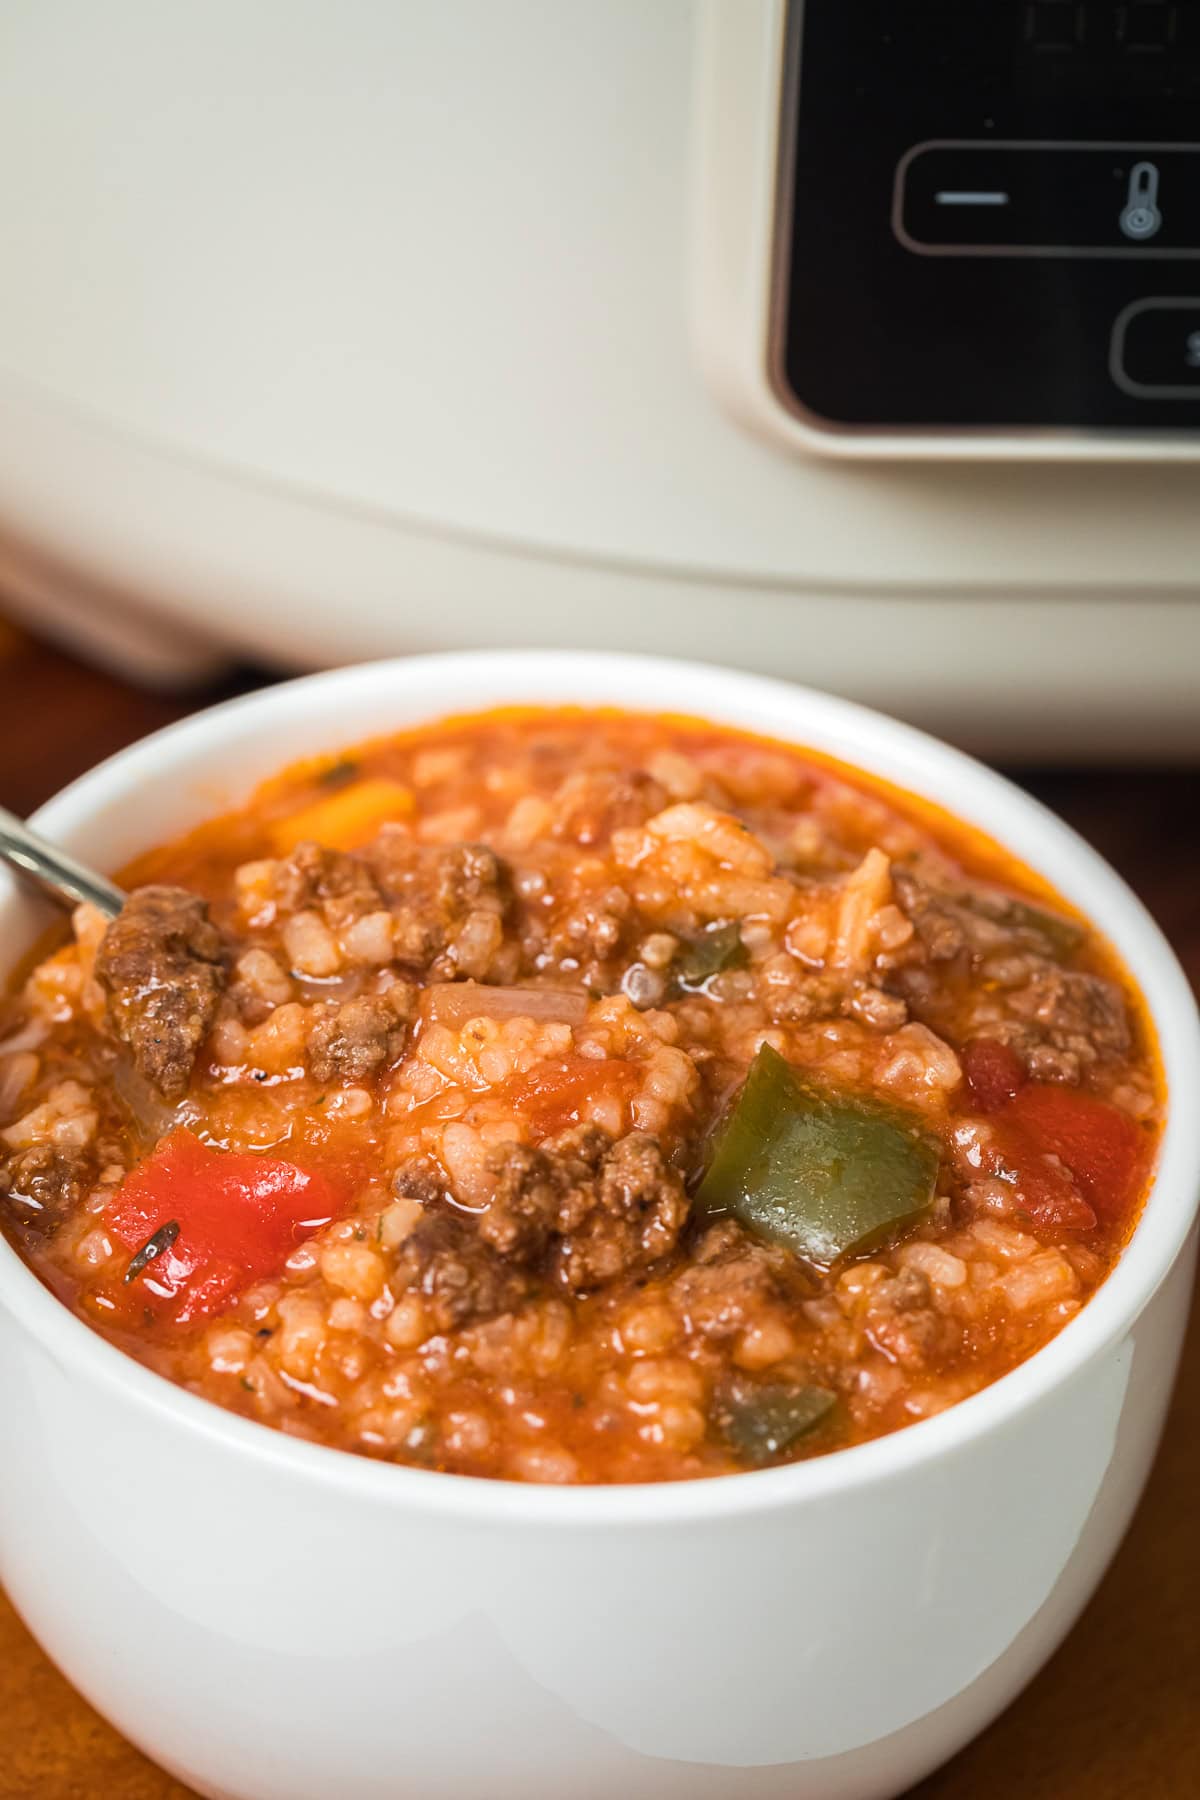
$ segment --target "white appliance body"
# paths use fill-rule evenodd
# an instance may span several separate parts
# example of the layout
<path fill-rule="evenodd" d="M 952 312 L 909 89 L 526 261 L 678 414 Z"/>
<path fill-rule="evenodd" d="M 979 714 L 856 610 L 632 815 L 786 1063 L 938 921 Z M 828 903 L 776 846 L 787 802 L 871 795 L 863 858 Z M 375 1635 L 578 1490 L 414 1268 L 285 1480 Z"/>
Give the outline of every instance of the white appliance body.
<path fill-rule="evenodd" d="M 445 1 L 436 7 L 371 0 L 211 0 L 202 8 L 163 8 L 148 0 L 9 0 L 0 16 L 0 588 L 7 604 L 94 650 L 168 678 L 235 654 L 298 667 L 433 646 L 552 643 L 667 650 L 805 678 L 1005 755 L 1165 754 L 1198 746 L 1200 479 L 1186 439 L 1117 445 L 1092 462 L 1071 442 L 1008 444 L 1004 460 L 925 457 L 915 441 L 867 459 L 821 455 L 764 402 L 761 375 L 784 13 L 780 0 Z"/>

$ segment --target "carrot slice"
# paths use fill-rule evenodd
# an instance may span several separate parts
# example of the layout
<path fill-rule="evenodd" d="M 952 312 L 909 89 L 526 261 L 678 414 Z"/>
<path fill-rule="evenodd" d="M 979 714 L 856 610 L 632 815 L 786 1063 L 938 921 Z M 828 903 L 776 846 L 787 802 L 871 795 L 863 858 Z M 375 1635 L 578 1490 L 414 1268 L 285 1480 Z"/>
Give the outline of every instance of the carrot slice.
<path fill-rule="evenodd" d="M 272 844 L 279 854 L 287 854 L 302 841 L 311 840 L 329 848 L 347 850 L 368 842 L 384 824 L 408 818 L 414 808 L 414 797 L 408 788 L 387 778 L 373 776 L 316 801 L 278 822 L 271 829 Z"/>

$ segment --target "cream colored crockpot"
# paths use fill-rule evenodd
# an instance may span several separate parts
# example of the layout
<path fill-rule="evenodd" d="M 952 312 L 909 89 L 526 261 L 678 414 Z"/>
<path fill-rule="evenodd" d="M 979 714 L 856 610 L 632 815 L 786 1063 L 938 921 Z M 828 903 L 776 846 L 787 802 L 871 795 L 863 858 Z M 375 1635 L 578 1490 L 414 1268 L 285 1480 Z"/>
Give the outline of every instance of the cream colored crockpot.
<path fill-rule="evenodd" d="M 792 1467 L 677 1484 L 558 1490 L 393 1467 L 295 1440 L 220 1410 L 158 1378 L 89 1331 L 0 1243 L 0 1575 L 29 1626 L 78 1688 L 137 1745 L 203 1794 L 229 1800 L 605 1800 L 882 1800 L 934 1768 L 990 1720 L 1035 1672 L 1078 1616 L 1130 1519 L 1158 1443 L 1191 1291 L 1200 1164 L 1200 1049 L 1194 1000 L 1171 950 L 1130 890 L 1077 836 L 1028 797 L 962 755 L 881 716 L 804 689 L 687 664 L 611 655 L 456 654 L 368 665 L 297 681 L 205 713 L 117 756 L 56 797 L 36 818 L 40 830 L 107 868 L 233 802 L 288 760 L 451 712 L 513 702 L 595 702 L 696 714 L 827 751 L 938 802 L 998 838 L 1085 911 L 1114 944 L 1141 988 L 1160 1038 L 1171 1103 L 1158 1171 L 1142 1220 L 1113 1276 L 1049 1346 L 975 1397 L 895 1435 Z M 0 891 L 0 948 L 11 967 L 44 922 L 44 911 L 5 882 Z"/>

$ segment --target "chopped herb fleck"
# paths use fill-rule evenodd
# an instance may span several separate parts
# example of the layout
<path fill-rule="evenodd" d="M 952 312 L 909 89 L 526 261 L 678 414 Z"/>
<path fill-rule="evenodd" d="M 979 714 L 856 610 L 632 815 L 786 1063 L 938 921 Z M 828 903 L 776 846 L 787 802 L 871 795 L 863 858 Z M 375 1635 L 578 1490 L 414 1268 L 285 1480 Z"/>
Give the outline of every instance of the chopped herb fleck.
<path fill-rule="evenodd" d="M 126 1284 L 134 1279 L 154 1260 L 173 1245 L 179 1236 L 181 1227 L 177 1221 L 172 1220 L 159 1227 L 134 1254 L 124 1276 Z"/>
<path fill-rule="evenodd" d="M 319 784 L 324 787 L 340 787 L 355 779 L 360 772 L 360 764 L 352 759 L 342 758 L 323 770 L 318 777 Z"/>

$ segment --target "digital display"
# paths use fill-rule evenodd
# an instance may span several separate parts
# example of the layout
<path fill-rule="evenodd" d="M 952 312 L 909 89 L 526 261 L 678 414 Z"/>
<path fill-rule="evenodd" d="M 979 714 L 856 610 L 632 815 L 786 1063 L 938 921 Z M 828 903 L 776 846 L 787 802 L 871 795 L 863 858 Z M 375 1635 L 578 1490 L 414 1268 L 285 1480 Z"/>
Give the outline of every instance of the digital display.
<path fill-rule="evenodd" d="M 1200 4 L 1195 0 L 1019 0 L 1018 61 L 1024 86 L 1037 95 L 1179 96 L 1200 94 Z"/>
<path fill-rule="evenodd" d="M 770 365 L 776 392 L 798 415 L 843 428 L 1200 432 L 1200 0 L 792 0 L 788 13 L 789 81 L 781 141 L 781 279 L 771 323 Z"/>

